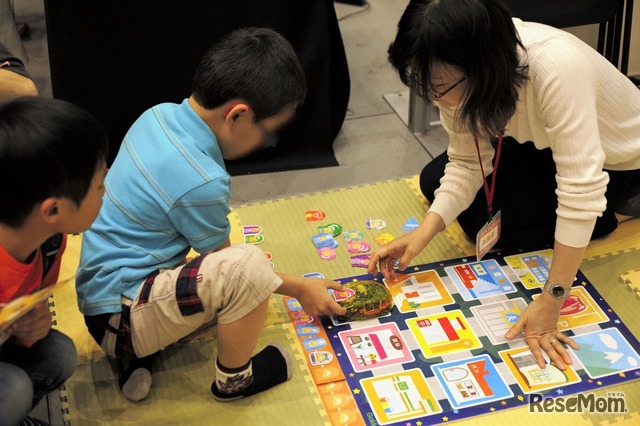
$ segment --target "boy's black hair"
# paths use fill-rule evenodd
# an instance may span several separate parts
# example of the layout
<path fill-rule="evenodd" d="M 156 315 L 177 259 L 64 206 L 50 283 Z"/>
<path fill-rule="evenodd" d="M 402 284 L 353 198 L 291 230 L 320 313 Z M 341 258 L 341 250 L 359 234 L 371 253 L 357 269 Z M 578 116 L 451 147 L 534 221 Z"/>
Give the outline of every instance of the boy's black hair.
<path fill-rule="evenodd" d="M 81 108 L 65 101 L 34 97 L 24 97 L 0 106 L 0 222 L 14 228 L 20 228 L 37 203 L 44 201 L 47 197 L 65 197 L 80 205 L 89 190 L 92 179 L 98 168 L 105 160 L 108 154 L 108 143 L 105 130 L 95 117 Z"/>
<path fill-rule="evenodd" d="M 435 63 L 451 64 L 459 68 L 468 76 L 465 92 L 455 120 L 465 129 L 477 136 L 495 136 L 501 132 L 515 111 L 518 98 L 518 89 L 527 79 L 527 65 L 520 62 L 518 47 L 524 50 L 508 10 L 500 0 L 411 0 L 399 22 L 396 38 L 389 48 L 389 61 L 396 68 L 403 83 L 416 89 L 428 99 L 432 67 Z"/>
<path fill-rule="evenodd" d="M 275 31 L 265 28 L 242 28 L 231 33 L 212 47 L 205 55 L 196 71 L 192 86 L 192 93 L 196 101 L 206 109 L 213 109 L 232 99 L 241 99 L 253 109 L 256 121 L 278 114 L 287 104 L 300 105 L 306 96 L 306 84 L 304 72 L 290 43 Z"/>

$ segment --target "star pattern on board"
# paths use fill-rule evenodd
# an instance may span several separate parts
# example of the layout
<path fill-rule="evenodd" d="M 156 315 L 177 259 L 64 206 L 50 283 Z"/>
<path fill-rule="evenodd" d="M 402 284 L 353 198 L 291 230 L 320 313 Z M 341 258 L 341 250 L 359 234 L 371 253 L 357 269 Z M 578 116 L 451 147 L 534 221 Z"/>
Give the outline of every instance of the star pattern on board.
<path fill-rule="evenodd" d="M 496 405 L 492 406 L 486 404 L 483 408 L 492 413 L 508 406 L 511 400 L 510 398 L 507 400 L 503 400 L 492 402 Z M 603 302 L 598 304 L 609 313 L 613 313 L 609 317 L 610 320 L 617 325 L 622 324 L 621 320 L 615 316 L 614 312 L 606 303 L 601 296 L 598 301 Z M 459 410 L 451 407 L 451 411 L 445 412 L 446 415 L 441 416 L 443 422 L 454 421 L 462 418 L 458 417 Z M 403 425 L 410 426 L 423 426 L 423 422 L 419 420 L 414 419 L 413 422 L 407 420 Z M 605 386 L 609 385 L 609 382 L 602 383 L 604 382 L 596 379 L 592 380 L 584 380 L 590 384 L 594 383 L 598 386 Z M 362 388 L 362 390 L 357 387 L 351 389 L 352 395 L 358 395 L 363 392 L 363 398 L 366 394 Z M 357 376 L 352 367 L 351 372 L 345 371 L 343 372 L 350 378 L 354 378 Z M 382 277 L 363 276 L 363 279 L 373 279 L 371 280 L 382 282 Z M 341 280 L 347 283 L 354 282 L 355 283 L 359 282 L 359 278 L 348 278 Z M 522 402 L 526 400 L 526 395 L 515 395 L 515 397 L 518 401 Z M 564 390 L 559 388 L 551 391 L 555 393 L 559 396 L 564 394 Z M 463 258 L 462 262 L 466 263 L 475 262 L 475 258 Z M 330 325 L 325 325 L 326 330 L 331 330 L 336 327 L 338 332 L 341 327 Z M 428 268 L 416 266 L 412 269 L 417 272 Z M 635 377 L 640 378 L 640 369 L 632 372 Z M 623 379 L 627 377 L 624 372 L 619 372 L 618 375 Z M 333 339 L 337 339 L 341 337 L 336 334 L 330 334 Z M 465 347 L 471 346 L 472 342 L 464 342 Z M 471 417 L 474 415 L 463 414 L 462 419 L 468 416 Z M 341 357 L 343 353 L 335 353 L 335 356 Z M 587 282 L 585 281 L 581 281 L 582 286 L 586 286 Z M 353 383 L 351 379 L 349 381 L 358 387 L 358 383 Z M 445 266 L 445 263 L 440 263 L 441 268 Z M 352 357 L 349 352 L 345 357 Z M 624 330 L 624 325 L 619 327 Z M 447 415 L 452 415 L 455 417 L 448 417 Z M 515 405 L 519 405 L 516 402 Z"/>

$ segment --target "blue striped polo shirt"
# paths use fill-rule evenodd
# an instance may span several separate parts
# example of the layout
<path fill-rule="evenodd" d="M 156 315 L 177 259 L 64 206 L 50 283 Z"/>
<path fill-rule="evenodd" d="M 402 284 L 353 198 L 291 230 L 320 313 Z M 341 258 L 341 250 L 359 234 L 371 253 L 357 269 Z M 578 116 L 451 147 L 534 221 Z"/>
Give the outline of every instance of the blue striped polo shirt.
<path fill-rule="evenodd" d="M 227 217 L 229 213 L 230 181 L 215 135 L 185 100 L 180 104 L 164 103 L 147 110 L 133 125 L 126 135 L 115 160 L 107 175 L 105 183 L 106 190 L 102 208 L 94 224 L 83 236 L 80 264 L 76 281 L 80 312 L 86 315 L 121 312 L 121 295 L 134 300 L 143 279 L 158 269 L 173 267 L 183 260 L 191 247 L 201 253 L 217 248 L 228 239 L 230 227 Z"/>

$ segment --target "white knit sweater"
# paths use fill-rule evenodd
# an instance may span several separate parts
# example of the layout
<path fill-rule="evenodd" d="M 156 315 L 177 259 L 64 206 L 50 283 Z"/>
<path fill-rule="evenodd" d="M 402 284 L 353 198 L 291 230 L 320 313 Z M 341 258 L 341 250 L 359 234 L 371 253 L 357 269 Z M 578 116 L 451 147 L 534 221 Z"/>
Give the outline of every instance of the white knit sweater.
<path fill-rule="evenodd" d="M 589 242 L 596 220 L 606 208 L 605 193 L 609 178 L 603 168 L 611 170 L 627 170 L 640 169 L 640 91 L 627 78 L 593 49 L 569 33 L 547 26 L 513 19 L 526 50 L 520 57 L 529 64 L 529 81 L 520 89 L 516 112 L 507 125 L 505 135 L 514 137 L 519 142 L 533 141 L 538 149 L 551 148 L 557 171 L 556 175 L 558 204 L 555 239 L 560 243 L 573 247 L 585 247 Z M 450 138 L 448 153 L 450 160 L 430 210 L 440 215 L 448 225 L 469 206 L 483 183 L 473 137 L 469 133 L 453 132 L 453 118 L 456 110 L 439 104 L 442 123 Z M 494 150 L 488 140 L 481 140 L 480 144 L 485 173 L 491 173 Z"/>

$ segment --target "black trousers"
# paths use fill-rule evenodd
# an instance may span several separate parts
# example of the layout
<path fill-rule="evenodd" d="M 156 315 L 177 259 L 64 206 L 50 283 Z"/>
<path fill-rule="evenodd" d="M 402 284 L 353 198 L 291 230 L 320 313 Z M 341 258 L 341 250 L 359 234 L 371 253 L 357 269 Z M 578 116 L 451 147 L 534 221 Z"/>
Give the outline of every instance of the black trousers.
<path fill-rule="evenodd" d="M 530 141 L 520 145 L 514 138 L 504 137 L 494 197 L 494 210 L 502 211 L 502 231 L 498 246 L 503 249 L 515 249 L 534 250 L 553 245 L 555 232 L 557 201 L 555 191 L 557 187 L 555 177 L 556 169 L 550 149 L 538 150 Z M 638 215 L 640 195 L 640 169 L 629 171 L 608 171 L 610 178 L 606 194 L 607 208 L 602 217 L 598 218 L 591 239 L 606 236 L 615 230 L 618 223 L 614 212 L 635 216 Z M 477 233 L 487 221 L 487 204 L 484 191 L 481 187 L 469 208 L 459 215 L 458 220 L 465 233 L 474 241 Z M 434 201 L 434 193 L 440 184 L 448 158 L 446 152 L 429 163 L 423 170 L 420 177 L 421 190 L 430 203 Z M 490 184 L 493 178 L 492 173 L 487 177 Z"/>

